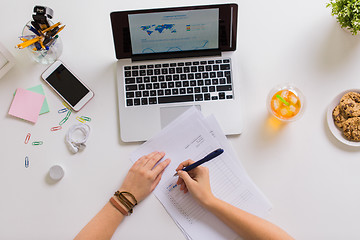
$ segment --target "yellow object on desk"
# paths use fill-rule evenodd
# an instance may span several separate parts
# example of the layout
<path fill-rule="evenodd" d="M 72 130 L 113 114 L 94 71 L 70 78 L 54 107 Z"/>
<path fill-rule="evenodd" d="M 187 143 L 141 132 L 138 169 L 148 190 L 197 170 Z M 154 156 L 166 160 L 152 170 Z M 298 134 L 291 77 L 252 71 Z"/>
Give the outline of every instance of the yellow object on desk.
<path fill-rule="evenodd" d="M 48 32 L 49 31 L 59 26 L 60 25 L 62 24 L 59 22 L 57 23 L 42 31 L 42 33 Z"/>
<path fill-rule="evenodd" d="M 36 42 L 40 41 L 42 37 L 39 36 L 34 38 L 33 39 L 24 41 L 24 42 L 17 45 L 16 47 L 20 49 L 26 48 L 27 47 L 35 43 Z M 26 39 L 22 39 L 20 40 L 24 40 Z"/>
<path fill-rule="evenodd" d="M 58 31 L 57 31 L 55 35 L 56 35 L 61 31 L 63 30 L 66 25 L 65 25 L 61 27 L 60 27 Z"/>

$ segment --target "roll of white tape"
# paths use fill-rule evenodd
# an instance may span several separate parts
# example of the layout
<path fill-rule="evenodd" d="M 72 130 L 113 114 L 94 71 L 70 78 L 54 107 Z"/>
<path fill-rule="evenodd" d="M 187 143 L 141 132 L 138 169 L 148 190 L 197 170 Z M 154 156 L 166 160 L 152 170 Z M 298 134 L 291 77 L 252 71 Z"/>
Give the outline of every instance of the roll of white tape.
<path fill-rule="evenodd" d="M 50 168 L 49 173 L 51 179 L 57 181 L 62 179 L 64 175 L 64 171 L 62 167 L 58 165 L 55 165 Z"/>

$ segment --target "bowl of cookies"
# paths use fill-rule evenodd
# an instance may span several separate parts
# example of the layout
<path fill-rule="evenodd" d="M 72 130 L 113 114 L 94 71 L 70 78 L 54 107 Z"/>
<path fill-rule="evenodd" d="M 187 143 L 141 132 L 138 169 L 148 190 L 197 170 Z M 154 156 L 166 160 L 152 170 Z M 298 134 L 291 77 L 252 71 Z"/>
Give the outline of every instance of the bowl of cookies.
<path fill-rule="evenodd" d="M 360 147 L 360 89 L 351 89 L 342 92 L 334 98 L 328 108 L 327 115 L 327 120 L 329 128 L 333 135 L 341 142 L 347 145 L 351 146 Z"/>

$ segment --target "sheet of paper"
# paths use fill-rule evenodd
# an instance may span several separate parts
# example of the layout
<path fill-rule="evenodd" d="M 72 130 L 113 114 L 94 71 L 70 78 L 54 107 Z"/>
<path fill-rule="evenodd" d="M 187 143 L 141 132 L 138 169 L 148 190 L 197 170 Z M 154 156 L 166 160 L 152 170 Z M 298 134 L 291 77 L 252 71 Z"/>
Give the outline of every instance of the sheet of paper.
<path fill-rule="evenodd" d="M 45 96 L 31 91 L 20 88 L 18 88 L 15 95 L 11 105 L 8 113 L 13 116 L 18 117 L 31 122 L 36 123 L 45 98 Z"/>
<path fill-rule="evenodd" d="M 209 212 L 202 208 L 192 197 L 189 193 L 185 194 L 181 192 L 176 184 L 177 178 L 173 176 L 178 165 L 183 161 L 187 159 L 191 159 L 196 160 L 200 159 L 212 151 L 220 147 L 224 148 L 224 153 L 215 159 L 204 164 L 210 170 L 210 180 L 213 193 L 218 197 L 236 206 L 261 217 L 266 217 L 271 206 L 248 177 L 245 171 L 236 160 L 235 155 L 227 141 L 225 136 L 219 136 L 219 130 L 211 119 L 207 121 L 196 108 L 192 108 L 166 127 L 157 135 L 145 143 L 131 155 L 131 160 L 135 161 L 140 157 L 153 151 L 163 151 L 167 154 L 163 159 L 170 158 L 171 162 L 165 171 L 161 180 L 154 192 L 155 196 L 157 197 L 188 239 L 234 239 L 238 236 L 229 228 Z"/>
<path fill-rule="evenodd" d="M 217 121 L 213 115 L 212 115 L 208 117 L 207 116 L 205 124 L 209 127 L 211 135 L 218 140 L 223 149 L 225 149 L 230 156 L 234 159 L 237 159 L 233 162 L 238 165 L 237 169 L 239 175 L 243 176 L 244 178 L 248 178 L 248 180 L 251 184 L 252 188 L 254 188 L 258 195 L 257 197 L 261 202 L 255 205 L 253 209 L 248 211 L 260 217 L 265 218 L 267 217 L 269 212 L 273 207 L 268 199 L 262 192 L 252 181 L 243 167 L 241 163 L 233 149 L 230 143 L 227 139 Z M 263 208 L 259 208 L 256 206 L 263 206 Z"/>
<path fill-rule="evenodd" d="M 45 93 L 43 88 L 41 84 L 38 85 L 30 88 L 27 88 L 27 90 L 38 93 L 45 96 Z M 42 114 L 46 113 L 50 111 L 48 103 L 46 97 L 45 97 L 42 107 L 39 114 L 41 115 Z"/>

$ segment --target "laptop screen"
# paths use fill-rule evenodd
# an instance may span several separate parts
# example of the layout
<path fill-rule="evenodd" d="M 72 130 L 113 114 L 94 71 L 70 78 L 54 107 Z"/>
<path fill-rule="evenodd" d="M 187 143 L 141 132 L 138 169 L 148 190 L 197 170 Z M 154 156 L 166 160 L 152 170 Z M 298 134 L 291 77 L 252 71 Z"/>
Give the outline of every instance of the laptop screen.
<path fill-rule="evenodd" d="M 237 4 L 218 4 L 216 5 L 209 5 L 167 8 L 134 10 L 113 12 L 110 14 L 116 55 L 116 59 L 132 58 L 132 60 L 140 60 L 164 58 L 187 57 L 220 55 L 224 51 L 233 51 L 236 49 L 237 19 L 238 8 Z"/>
<path fill-rule="evenodd" d="M 129 14 L 128 17 L 130 33 L 130 37 L 132 45 L 132 54 L 147 54 L 198 50 L 213 49 L 219 49 L 219 9 L 202 9 L 200 10 L 177 11 L 153 13 L 135 14 Z"/>

